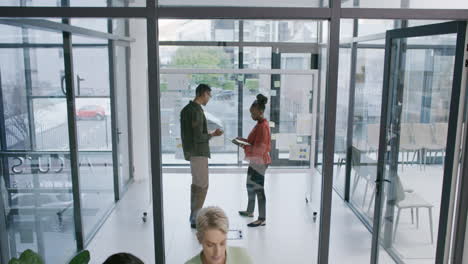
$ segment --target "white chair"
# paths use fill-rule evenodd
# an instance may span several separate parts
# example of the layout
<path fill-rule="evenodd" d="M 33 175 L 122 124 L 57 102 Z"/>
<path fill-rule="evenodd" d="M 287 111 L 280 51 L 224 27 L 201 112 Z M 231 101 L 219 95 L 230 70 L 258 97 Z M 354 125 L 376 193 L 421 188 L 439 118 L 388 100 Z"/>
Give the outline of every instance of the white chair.
<path fill-rule="evenodd" d="M 367 127 L 367 144 L 370 152 L 378 152 L 379 144 L 379 138 L 380 124 L 378 123 L 376 124 L 368 124 Z"/>
<path fill-rule="evenodd" d="M 435 154 L 437 155 L 440 150 L 441 154 L 442 158 L 442 162 L 444 162 L 447 141 L 448 127 L 448 123 L 433 123 L 433 130 L 432 128 L 433 133 L 433 137 L 434 143 L 440 149 Z"/>
<path fill-rule="evenodd" d="M 338 137 L 337 135 L 335 142 L 335 154 L 337 157 L 337 166 L 336 173 L 334 173 L 335 177 L 335 182 L 336 182 L 341 178 L 340 176 L 346 173 L 342 173 L 343 165 L 347 164 L 346 163 L 346 138 L 344 137 Z"/>
<path fill-rule="evenodd" d="M 437 144 L 435 141 L 433 134 L 434 134 L 433 129 L 431 124 L 427 123 L 418 123 L 413 125 L 414 132 L 416 136 L 415 139 L 415 143 L 418 147 L 422 153 L 422 162 L 424 166 L 426 166 L 427 160 L 427 154 L 434 152 L 436 153 L 445 151 L 445 144 Z"/>
<path fill-rule="evenodd" d="M 338 167 L 340 167 L 346 163 L 346 138 L 344 137 L 339 137 L 337 136 L 335 140 L 335 154 L 336 154 L 338 159 L 337 164 L 338 162 Z"/>
<path fill-rule="evenodd" d="M 445 146 L 447 141 L 448 125 L 448 123 L 433 123 L 434 139 L 434 143 L 437 145 L 441 146 Z"/>
<path fill-rule="evenodd" d="M 402 154 L 402 169 L 404 168 L 405 162 L 405 151 L 406 153 L 406 161 L 409 165 L 409 157 L 410 153 L 413 153 L 412 162 L 414 162 L 416 155 L 420 155 L 418 156 L 421 157 L 420 147 L 416 144 L 415 145 L 414 136 L 414 132 L 412 124 L 408 123 L 401 123 L 400 128 L 400 151 Z M 421 161 L 420 159 L 420 163 L 421 165 Z"/>
<path fill-rule="evenodd" d="M 365 180 L 365 187 L 363 197 L 362 205 L 364 208 L 369 187 L 375 188 L 375 178 L 377 162 L 366 155 L 360 150 L 354 146 L 352 146 L 351 162 L 353 170 L 355 171 L 352 193 L 353 196 L 361 179 Z"/>
<path fill-rule="evenodd" d="M 411 213 L 415 208 L 416 212 L 416 223 L 418 229 L 419 227 L 419 208 L 428 209 L 429 222 L 431 239 L 431 243 L 433 243 L 433 222 L 432 211 L 433 205 L 425 200 L 415 192 L 405 192 L 400 179 L 398 175 L 394 181 L 394 186 L 396 189 L 396 207 L 398 210 L 394 228 L 393 233 L 393 241 L 395 241 L 401 213 L 402 210 L 407 209 L 411 209 Z M 414 221 L 413 216 L 413 212 L 412 215 L 412 221 Z"/>

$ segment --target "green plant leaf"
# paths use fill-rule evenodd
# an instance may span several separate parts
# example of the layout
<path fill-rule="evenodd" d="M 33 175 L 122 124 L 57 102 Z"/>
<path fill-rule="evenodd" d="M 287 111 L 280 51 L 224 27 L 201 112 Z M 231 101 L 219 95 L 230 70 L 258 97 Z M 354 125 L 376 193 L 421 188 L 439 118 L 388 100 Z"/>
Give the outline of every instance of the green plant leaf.
<path fill-rule="evenodd" d="M 19 263 L 24 264 L 44 264 L 43 260 L 42 259 L 38 254 L 33 251 L 29 249 L 20 254 Z"/>
<path fill-rule="evenodd" d="M 88 264 L 90 260 L 90 254 L 88 250 L 85 250 L 80 252 L 68 263 L 71 264 Z"/>
<path fill-rule="evenodd" d="M 11 259 L 8 263 L 9 264 L 22 264 L 20 260 L 16 258 Z"/>

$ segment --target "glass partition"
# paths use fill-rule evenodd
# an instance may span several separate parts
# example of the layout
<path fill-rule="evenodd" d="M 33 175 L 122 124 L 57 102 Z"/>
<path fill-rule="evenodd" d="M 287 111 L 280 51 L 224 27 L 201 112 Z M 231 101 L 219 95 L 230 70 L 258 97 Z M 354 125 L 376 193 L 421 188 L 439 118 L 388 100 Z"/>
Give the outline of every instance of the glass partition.
<path fill-rule="evenodd" d="M 379 132 L 382 89 L 383 77 L 383 71 L 384 49 L 366 49 L 358 48 L 355 79 L 355 98 L 353 118 L 353 134 L 351 166 L 350 201 L 367 217 L 371 217 L 373 208 L 371 205 L 374 198 L 375 179 L 377 170 L 377 156 Z"/>
<path fill-rule="evenodd" d="M 357 1 L 344 1 L 341 7 L 352 8 L 350 7 L 359 8 L 399 8 L 412 9 L 410 8 L 419 9 L 468 9 L 468 3 L 463 0 L 450 0 L 442 2 L 437 0 L 419 0 L 403 1 L 399 0 L 383 1 L 363 0 Z"/>
<path fill-rule="evenodd" d="M 132 1 L 122 0 L 68 0 L 70 4 L 63 4 L 63 1 L 51 0 L 31 0 L 27 1 L 17 0 L 5 0 L 0 3 L 0 6 L 16 6 L 39 7 L 64 7 L 68 6 L 73 7 L 124 7 L 122 6 L 130 7 L 146 7 L 146 0 L 130 0 Z"/>
<path fill-rule="evenodd" d="M 63 42 L 65 36 L 61 33 L 20 24 L 18 19 L 18 26 L 1 25 L 2 37 L 0 51 L 0 125 L 3 129 L 0 134 L 2 173 L 0 187 L 6 221 L 6 240 L 9 252 L 1 252 L 4 256 L 16 257 L 28 248 L 36 251 L 48 263 L 66 263 L 80 249 L 88 244 L 104 222 L 115 203 L 116 193 L 114 181 L 118 181 L 114 151 L 119 141 L 114 135 L 119 135 L 123 142 L 124 135 L 115 132 L 112 115 L 113 92 L 115 83 L 112 79 L 116 66 L 111 57 L 110 41 L 80 36 L 75 43 L 72 33 L 72 52 L 67 52 Z M 70 103 L 67 99 L 67 77 L 73 78 L 75 91 L 74 101 L 76 116 L 72 119 L 68 113 Z M 115 72 L 120 72 L 120 91 L 127 88 L 127 64 L 125 52 L 120 52 L 123 59 Z M 120 171 L 119 177 L 130 179 L 129 153 L 127 148 L 127 157 L 119 159 L 119 164 L 127 169 Z M 107 18 L 94 21 L 94 30 L 107 31 Z M 72 59 L 74 76 L 66 76 L 65 65 L 66 59 Z M 74 126 L 77 131 L 76 146 L 70 146 L 70 134 Z M 91 20 L 81 21 L 77 19 L 71 23 L 85 27 L 93 24 Z M 72 160 L 72 150 L 78 148 L 78 160 Z M 119 103 L 121 112 L 127 114 L 127 105 Z M 80 208 L 75 208 L 75 199 L 80 199 Z M 61 19 L 53 19 L 46 22 L 61 22 Z M 77 166 L 79 171 L 73 171 Z M 79 182 L 79 186 L 72 183 Z"/>
<path fill-rule="evenodd" d="M 267 1 L 263 0 L 249 1 L 234 1 L 230 0 L 220 1 L 207 0 L 199 1 L 193 1 L 171 0 L 160 0 L 157 4 L 164 6 L 234 6 L 257 7 L 323 7 L 328 6 L 328 0 L 296 0 L 287 2 L 278 0 L 273 0 Z"/>
<path fill-rule="evenodd" d="M 327 22 L 313 21 L 245 21 L 241 20 L 229 21 L 230 27 L 215 20 L 188 21 L 162 20 L 159 26 L 160 34 L 164 40 L 160 41 L 161 132 L 164 165 L 163 170 L 166 258 L 168 263 L 182 263 L 200 252 L 200 245 L 190 227 L 189 216 L 192 208 L 201 198 L 203 206 L 216 205 L 221 206 L 229 217 L 230 225 L 226 244 L 245 248 L 255 263 L 291 262 L 315 262 L 317 258 L 318 223 L 316 213 L 320 209 L 321 175 L 313 170 L 314 151 L 318 144 L 315 139 L 318 96 L 323 96 L 326 80 L 319 77 L 326 69 L 326 40 L 319 49 L 318 36 L 319 28 Z M 230 139 L 237 137 L 247 138 L 258 122 L 251 117 L 250 108 L 259 93 L 268 98 L 264 114 L 271 134 L 271 165 L 267 167 L 264 183 L 267 225 L 254 228 L 246 226 L 260 216 L 261 210 L 248 208 L 247 170 L 253 166 L 245 156 L 244 150 L 233 144 Z M 225 134 L 210 140 L 211 157 L 208 161 L 208 186 L 201 197 L 193 178 L 197 176 L 194 165 L 185 160 L 181 143 L 181 109 L 195 98 L 195 90 L 199 83 L 206 83 L 212 88 L 210 101 L 203 108 L 209 132 L 222 127 Z M 180 34 L 170 34 L 180 25 L 200 26 L 198 35 L 186 29 Z M 281 227 L 288 223 L 292 217 L 297 223 L 285 233 Z M 242 217 L 237 211 L 251 210 L 255 217 Z M 282 247 L 283 254 L 277 255 L 274 250 Z M 228 38 L 230 42 L 210 42 Z M 287 218 L 280 208 L 288 208 Z M 288 173 L 280 169 L 292 169 Z M 240 33 L 236 27 L 245 29 Z M 255 209 L 261 204 L 255 203 Z"/>
<path fill-rule="evenodd" d="M 401 37 L 394 37 L 388 46 L 391 50 L 388 63 L 392 65 L 389 75 L 388 121 L 385 126 L 387 131 L 386 140 L 389 146 L 389 151 L 385 153 L 383 168 L 384 179 L 388 180 L 390 184 L 385 189 L 381 206 L 382 211 L 380 241 L 383 247 L 399 257 L 403 263 L 410 263 L 416 259 L 436 260 L 441 257 L 436 255 L 437 247 L 441 242 L 437 236 L 440 224 L 446 219 L 444 215 L 444 196 L 450 195 L 450 188 L 444 189 L 446 182 L 443 177 L 452 178 L 452 173 L 446 166 L 452 166 L 445 163 L 446 155 L 453 155 L 453 150 L 450 150 L 451 143 L 448 134 L 449 117 L 457 113 L 452 110 L 452 91 L 457 84 L 454 64 L 455 60 L 456 48 L 466 49 L 457 45 L 457 34 L 450 33 L 459 26 L 454 22 L 431 26 L 426 26 L 427 30 L 452 30 L 446 33 L 439 33 L 429 36 Z M 420 47 L 420 43 L 432 43 Z M 457 120 L 450 118 L 450 122 Z M 394 30 L 395 33 L 403 30 Z M 392 74 L 397 71 L 401 74 Z"/>
<path fill-rule="evenodd" d="M 337 107 L 337 113 L 335 139 L 334 180 L 334 186 L 337 191 L 343 195 L 345 192 L 346 170 L 347 148 L 347 132 L 348 124 L 349 102 L 350 90 L 351 62 L 351 47 L 340 48 L 340 60 L 338 88 Z"/>
<path fill-rule="evenodd" d="M 1 25 L 1 31 L 5 30 L 22 34 L 23 38 L 18 38 L 11 34 L 7 41 L 18 48 L 0 48 L 0 92 L 1 106 L 0 117 L 1 127 L 6 129 L 0 132 L 2 149 L 0 155 L 2 165 L 1 190 L 5 205 L 5 214 L 7 222 L 7 234 L 10 252 L 3 253 L 15 257 L 26 249 L 31 249 L 39 253 L 49 263 L 65 263 L 76 251 L 74 208 L 72 192 L 70 153 L 69 149 L 67 112 L 62 80 L 64 69 L 62 42 L 58 42 L 56 47 L 46 48 L 35 46 L 22 49 L 21 44 L 28 43 L 31 36 L 37 36 L 45 33 L 35 30 Z M 48 32 L 47 34 L 57 40 L 61 39 L 61 34 Z"/>

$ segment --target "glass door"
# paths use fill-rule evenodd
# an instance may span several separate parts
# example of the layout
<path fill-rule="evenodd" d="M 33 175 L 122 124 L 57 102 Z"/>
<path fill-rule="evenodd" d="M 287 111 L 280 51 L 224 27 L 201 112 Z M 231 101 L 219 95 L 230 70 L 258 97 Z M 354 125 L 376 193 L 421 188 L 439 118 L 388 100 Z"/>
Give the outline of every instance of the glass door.
<path fill-rule="evenodd" d="M 372 263 L 386 263 L 382 248 L 398 263 L 412 263 L 416 261 L 443 262 L 449 215 L 451 187 L 454 181 L 452 175 L 458 164 L 454 159 L 462 70 L 465 38 L 466 22 L 450 22 L 439 24 L 386 31 L 386 42 L 384 80 L 378 158 L 378 169 L 376 183 L 376 197 L 374 210 L 373 227 Z"/>
<path fill-rule="evenodd" d="M 115 85 L 114 83 L 115 91 L 114 98 L 115 102 L 117 138 L 117 146 L 119 185 L 119 190 L 121 195 L 125 191 L 132 177 L 131 155 L 130 140 L 129 142 L 130 134 L 129 124 L 130 122 L 128 112 L 129 97 L 128 88 L 128 74 L 127 58 L 128 54 L 127 47 L 123 46 L 114 46 L 114 73 Z"/>

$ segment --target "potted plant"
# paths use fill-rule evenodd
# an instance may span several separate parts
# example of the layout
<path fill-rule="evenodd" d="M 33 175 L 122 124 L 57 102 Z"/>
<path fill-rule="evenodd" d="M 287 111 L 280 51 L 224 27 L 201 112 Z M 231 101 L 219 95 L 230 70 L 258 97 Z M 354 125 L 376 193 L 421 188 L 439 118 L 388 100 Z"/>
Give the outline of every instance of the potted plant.
<path fill-rule="evenodd" d="M 20 255 L 19 259 L 15 258 L 11 259 L 8 264 L 43 264 L 45 263 L 39 254 L 38 254 L 32 250 L 29 249 L 25 251 Z M 84 250 L 75 255 L 70 261 L 69 264 L 88 264 L 90 260 L 90 254 L 88 250 Z"/>

